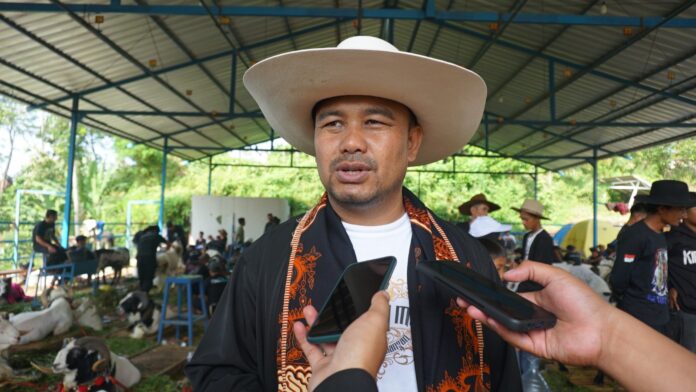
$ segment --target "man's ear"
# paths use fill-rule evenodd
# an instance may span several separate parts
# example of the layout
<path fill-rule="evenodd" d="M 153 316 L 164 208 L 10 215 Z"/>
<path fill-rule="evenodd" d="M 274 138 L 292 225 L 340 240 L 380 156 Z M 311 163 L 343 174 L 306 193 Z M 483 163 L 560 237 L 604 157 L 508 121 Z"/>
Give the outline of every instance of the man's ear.
<path fill-rule="evenodd" d="M 422 142 L 423 134 L 423 128 L 419 125 L 413 125 L 408 131 L 407 141 L 408 155 L 408 161 L 413 162 L 416 158 L 418 154 Z"/>

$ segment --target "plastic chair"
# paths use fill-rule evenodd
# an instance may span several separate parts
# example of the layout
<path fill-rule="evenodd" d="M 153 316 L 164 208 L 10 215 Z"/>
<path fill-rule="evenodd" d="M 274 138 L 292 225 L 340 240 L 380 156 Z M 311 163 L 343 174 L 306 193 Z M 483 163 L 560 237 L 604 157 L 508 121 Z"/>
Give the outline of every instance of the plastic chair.
<path fill-rule="evenodd" d="M 204 280 L 198 275 L 168 276 L 165 281 L 162 308 L 157 338 L 157 342 L 161 344 L 164 328 L 168 325 L 174 325 L 176 329 L 176 339 L 180 340 L 180 326 L 187 326 L 188 330 L 188 346 L 193 345 L 193 324 L 198 321 L 203 321 L 204 328 L 207 330 L 208 324 L 208 315 L 204 289 Z M 166 317 L 167 306 L 169 299 L 169 291 L 172 285 L 176 286 L 177 298 L 177 313 L 175 317 L 168 319 Z M 199 296 L 202 314 L 197 316 L 193 315 L 193 286 L 198 284 L 199 290 Z M 182 291 L 185 290 L 187 299 L 187 304 L 186 313 L 182 313 Z"/>

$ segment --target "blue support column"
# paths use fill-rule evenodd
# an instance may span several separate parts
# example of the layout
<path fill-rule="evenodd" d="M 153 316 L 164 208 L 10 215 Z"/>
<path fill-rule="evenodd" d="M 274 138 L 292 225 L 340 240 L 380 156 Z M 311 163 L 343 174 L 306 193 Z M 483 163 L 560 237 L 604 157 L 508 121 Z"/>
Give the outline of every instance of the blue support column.
<path fill-rule="evenodd" d="M 598 213 L 597 209 L 598 199 L 598 181 L 597 158 L 597 149 L 593 149 L 593 157 L 591 162 L 593 167 L 593 245 L 595 248 L 598 244 Z"/>
<path fill-rule="evenodd" d="M 209 161 L 208 180 L 208 193 L 209 197 L 211 195 L 212 179 L 212 174 L 213 168 L 212 161 L 212 157 L 213 156 L 209 157 Z"/>
<path fill-rule="evenodd" d="M 72 191 L 73 175 L 75 152 L 76 137 L 77 125 L 80 119 L 80 116 L 78 111 L 79 105 L 79 97 L 74 95 L 72 99 L 71 120 L 70 125 L 69 144 L 65 193 L 65 203 L 61 234 L 61 243 L 63 247 L 67 248 L 68 244 L 72 206 Z"/>
<path fill-rule="evenodd" d="M 392 44 L 394 43 L 394 26 L 395 20 L 393 19 L 388 19 L 384 22 L 387 23 L 386 30 L 387 28 L 387 41 Z"/>
<path fill-rule="evenodd" d="M 548 67 L 549 89 L 549 103 L 550 107 L 549 109 L 550 117 L 550 121 L 556 121 L 556 97 L 555 92 L 556 88 L 555 71 L 555 61 L 551 60 L 548 60 Z"/>
<path fill-rule="evenodd" d="M 485 154 L 488 155 L 489 151 L 489 136 L 488 138 L 489 132 L 489 118 L 488 114 L 485 114 L 484 117 L 485 121 L 484 122 L 484 144 Z"/>
<path fill-rule="evenodd" d="M 234 114 L 234 110 L 236 95 L 236 81 L 237 61 L 238 53 L 235 49 L 232 54 L 231 65 L 230 87 L 229 108 L 229 113 L 230 115 Z"/>
<path fill-rule="evenodd" d="M 537 200 L 538 200 L 538 167 L 535 166 L 534 169 L 534 199 Z"/>
<path fill-rule="evenodd" d="M 159 217 L 158 224 L 161 231 L 165 230 L 164 229 L 165 196 L 167 167 L 167 156 L 169 151 L 168 142 L 168 137 L 164 136 L 164 141 L 162 162 L 161 177 L 161 183 L 160 204 Z"/>

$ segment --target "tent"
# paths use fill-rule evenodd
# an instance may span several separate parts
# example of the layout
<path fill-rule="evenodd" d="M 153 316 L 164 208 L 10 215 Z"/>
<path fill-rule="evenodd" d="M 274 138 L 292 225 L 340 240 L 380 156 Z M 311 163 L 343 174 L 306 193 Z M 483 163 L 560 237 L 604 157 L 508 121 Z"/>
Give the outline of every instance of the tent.
<path fill-rule="evenodd" d="M 586 220 L 575 223 L 564 237 L 560 247 L 564 248 L 568 245 L 574 245 L 580 253 L 586 256 L 589 254 L 589 248 L 593 246 L 593 224 L 592 220 Z M 615 240 L 618 234 L 620 227 L 614 225 L 609 222 L 598 220 L 597 223 L 597 238 L 598 244 L 602 244 L 606 245 Z"/>
<path fill-rule="evenodd" d="M 558 245 L 562 243 L 568 233 L 573 226 L 573 224 L 567 224 L 563 226 L 553 235 L 553 238 L 554 244 Z"/>

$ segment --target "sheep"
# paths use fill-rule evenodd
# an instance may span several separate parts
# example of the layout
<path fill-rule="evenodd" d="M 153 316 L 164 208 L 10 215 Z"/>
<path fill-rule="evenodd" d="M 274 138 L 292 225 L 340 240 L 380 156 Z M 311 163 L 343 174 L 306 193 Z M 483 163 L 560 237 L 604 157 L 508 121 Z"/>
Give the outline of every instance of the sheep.
<path fill-rule="evenodd" d="M 122 269 L 128 267 L 130 264 L 130 254 L 128 248 L 117 248 L 113 249 L 100 249 L 95 252 L 98 262 L 97 275 L 100 271 L 102 275 L 102 283 L 106 284 L 106 276 L 105 267 L 111 267 L 114 272 L 114 276 L 112 280 L 111 285 L 118 283 L 121 277 Z"/>
<path fill-rule="evenodd" d="M 88 390 L 111 391 L 118 390 L 122 387 L 130 388 L 141 380 L 141 372 L 126 358 L 115 354 L 109 350 L 103 338 L 86 336 L 78 339 L 66 339 L 62 349 L 58 352 L 52 365 L 52 372 L 56 374 L 63 374 L 63 387 L 65 391 L 74 389 L 84 385 Z M 92 388 L 97 380 L 104 382 L 97 388 Z M 41 368 L 34 366 L 45 372 Z"/>

